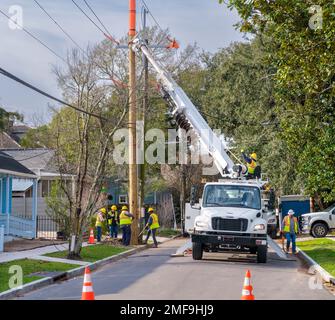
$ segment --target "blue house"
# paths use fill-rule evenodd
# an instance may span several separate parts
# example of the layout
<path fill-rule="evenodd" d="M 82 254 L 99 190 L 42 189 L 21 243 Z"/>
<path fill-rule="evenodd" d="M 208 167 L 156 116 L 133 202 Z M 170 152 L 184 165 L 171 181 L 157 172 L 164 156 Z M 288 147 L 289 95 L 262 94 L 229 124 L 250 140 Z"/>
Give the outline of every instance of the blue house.
<path fill-rule="evenodd" d="M 37 176 L 31 171 L 7 154 L 0 151 L 0 226 L 4 226 L 6 239 L 9 240 L 13 237 L 20 237 L 30 239 L 36 238 L 36 224 L 37 202 Z M 23 181 L 30 181 L 33 185 L 32 195 L 33 199 L 32 204 L 32 214 L 31 218 L 27 219 L 20 217 L 18 212 L 12 212 L 12 195 L 13 179 L 19 179 Z"/>

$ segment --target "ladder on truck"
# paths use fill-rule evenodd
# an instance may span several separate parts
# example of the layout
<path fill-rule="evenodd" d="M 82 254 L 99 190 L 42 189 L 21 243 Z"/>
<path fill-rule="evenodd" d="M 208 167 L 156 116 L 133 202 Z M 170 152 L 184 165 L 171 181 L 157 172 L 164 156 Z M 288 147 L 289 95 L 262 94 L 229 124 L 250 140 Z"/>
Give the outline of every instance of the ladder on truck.
<path fill-rule="evenodd" d="M 222 176 L 226 173 L 233 174 L 234 163 L 226 152 L 226 145 L 213 131 L 199 112 L 196 107 L 188 97 L 182 88 L 175 82 L 171 76 L 159 62 L 157 62 L 147 44 L 139 39 L 135 39 L 132 45 L 132 49 L 136 52 L 142 52 L 152 65 L 156 72 L 156 78 L 160 87 L 160 91 L 162 96 L 168 103 L 172 109 L 172 114 L 179 127 L 187 131 L 192 130 L 199 140 L 201 144 L 208 152 L 212 157 L 217 168 Z"/>

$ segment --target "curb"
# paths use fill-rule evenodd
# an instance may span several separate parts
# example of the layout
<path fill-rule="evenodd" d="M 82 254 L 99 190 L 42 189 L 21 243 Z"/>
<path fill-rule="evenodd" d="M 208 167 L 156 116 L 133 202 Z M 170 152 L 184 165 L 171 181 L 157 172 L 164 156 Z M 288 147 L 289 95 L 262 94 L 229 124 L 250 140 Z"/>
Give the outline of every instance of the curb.
<path fill-rule="evenodd" d="M 146 245 L 140 245 L 140 246 L 110 257 L 88 264 L 85 266 L 81 266 L 77 268 L 61 273 L 53 277 L 48 277 L 29 283 L 18 288 L 11 289 L 0 294 L 0 300 L 6 300 L 14 298 L 24 294 L 41 288 L 52 284 L 58 281 L 68 280 L 76 277 L 83 276 L 84 271 L 86 267 L 89 267 L 91 271 L 93 271 L 109 263 L 117 261 L 121 259 L 145 250 L 153 246 L 148 244 Z M 164 242 L 167 242 L 173 240 L 179 237 L 179 235 L 177 235 Z"/>
<path fill-rule="evenodd" d="M 151 247 L 151 245 L 142 245 L 140 246 L 121 253 L 89 264 L 85 266 L 81 266 L 77 268 L 64 272 L 60 273 L 53 277 L 47 277 L 24 285 L 20 287 L 8 290 L 0 294 L 0 300 L 6 300 L 14 298 L 24 294 L 41 288 L 52 284 L 58 281 L 67 280 L 80 276 L 82 276 L 86 267 L 89 267 L 91 271 L 93 271 L 100 267 L 109 263 L 114 262 L 127 257 L 134 254 L 145 250 Z"/>
<path fill-rule="evenodd" d="M 335 277 L 334 277 L 330 274 L 315 261 L 299 248 L 297 248 L 298 250 L 297 257 L 298 257 L 305 262 L 306 262 L 309 267 L 313 267 L 315 272 L 319 274 L 325 282 L 335 285 Z"/>

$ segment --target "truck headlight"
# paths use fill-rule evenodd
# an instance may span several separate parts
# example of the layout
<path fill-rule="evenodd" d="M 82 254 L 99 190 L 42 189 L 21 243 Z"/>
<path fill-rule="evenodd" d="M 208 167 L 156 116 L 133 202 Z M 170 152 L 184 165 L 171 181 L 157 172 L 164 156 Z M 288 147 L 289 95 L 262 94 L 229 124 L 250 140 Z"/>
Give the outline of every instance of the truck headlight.
<path fill-rule="evenodd" d="M 208 223 L 206 222 L 201 221 L 197 221 L 196 224 L 197 227 L 201 227 L 205 228 L 208 227 Z"/>
<path fill-rule="evenodd" d="M 254 226 L 254 231 L 263 230 L 265 230 L 265 225 L 263 224 L 258 224 Z"/>

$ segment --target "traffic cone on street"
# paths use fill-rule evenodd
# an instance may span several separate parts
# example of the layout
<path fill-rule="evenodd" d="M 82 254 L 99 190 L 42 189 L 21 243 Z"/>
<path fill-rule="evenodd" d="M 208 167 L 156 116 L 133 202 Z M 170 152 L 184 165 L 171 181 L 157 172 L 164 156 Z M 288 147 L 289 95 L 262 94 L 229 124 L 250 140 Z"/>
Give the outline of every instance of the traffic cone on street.
<path fill-rule="evenodd" d="M 89 267 L 86 267 L 85 270 L 83 286 L 82 292 L 82 296 L 81 300 L 95 300 L 95 297 L 92 285 L 91 276 L 90 270 Z"/>
<path fill-rule="evenodd" d="M 94 244 L 95 243 L 94 234 L 93 228 L 91 228 L 90 231 L 89 242 L 87 243 L 91 244 Z"/>
<path fill-rule="evenodd" d="M 242 300 L 255 300 L 255 298 L 253 294 L 253 288 L 250 281 L 251 275 L 249 270 L 247 270 L 245 277 L 242 293 Z"/>

